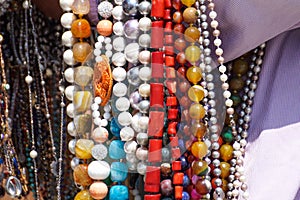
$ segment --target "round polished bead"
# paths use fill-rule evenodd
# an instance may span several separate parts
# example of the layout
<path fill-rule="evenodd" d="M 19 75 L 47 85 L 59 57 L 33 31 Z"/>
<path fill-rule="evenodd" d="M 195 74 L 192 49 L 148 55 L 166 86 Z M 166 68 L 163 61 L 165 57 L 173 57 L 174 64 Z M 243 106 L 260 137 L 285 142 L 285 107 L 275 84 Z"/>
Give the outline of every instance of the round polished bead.
<path fill-rule="evenodd" d="M 230 169 L 229 171 L 230 167 L 230 164 L 226 162 L 221 162 L 220 165 L 221 174 L 220 177 L 224 179 L 228 177 L 230 173 Z"/>
<path fill-rule="evenodd" d="M 138 75 L 139 69 L 138 67 L 134 67 L 130 68 L 127 72 L 127 79 L 130 84 L 134 86 L 138 86 L 140 83 L 140 79 Z"/>
<path fill-rule="evenodd" d="M 103 161 L 92 161 L 88 166 L 88 174 L 92 179 L 99 180 L 103 180 L 107 178 L 110 174 L 110 166 L 107 162 Z M 99 170 L 100 169 L 102 170 Z"/>
<path fill-rule="evenodd" d="M 240 75 L 244 75 L 248 72 L 249 66 L 247 61 L 245 60 L 240 59 L 236 60 L 233 64 L 232 69 L 234 73 Z"/>
<path fill-rule="evenodd" d="M 91 28 L 89 22 L 85 19 L 78 19 L 73 22 L 71 27 L 71 31 L 74 37 L 81 38 L 86 38 L 90 37 L 91 33 Z"/>
<path fill-rule="evenodd" d="M 66 111 L 67 115 L 71 118 L 74 118 L 75 114 L 74 110 L 75 110 L 74 104 L 72 103 L 68 104 L 68 105 L 66 109 Z"/>
<path fill-rule="evenodd" d="M 70 47 L 74 44 L 76 40 L 73 36 L 71 31 L 65 31 L 62 35 L 62 44 L 68 47 Z"/>
<path fill-rule="evenodd" d="M 244 80 L 240 77 L 234 77 L 236 78 L 232 78 L 230 81 L 229 86 L 230 84 L 230 89 L 234 91 L 238 91 L 242 90 L 245 84 Z"/>
<path fill-rule="evenodd" d="M 136 138 L 136 139 L 138 143 L 139 144 L 145 146 L 148 144 L 148 134 L 146 133 L 138 133 L 137 137 Z"/>
<path fill-rule="evenodd" d="M 191 151 L 193 155 L 197 158 L 202 159 L 207 153 L 208 149 L 207 145 L 203 142 L 199 141 L 195 142 L 194 142 L 191 147 Z"/>
<path fill-rule="evenodd" d="M 110 36 L 112 34 L 113 30 L 113 25 L 111 21 L 107 20 L 102 20 L 98 22 L 97 27 L 97 32 L 101 35 L 106 36 Z"/>
<path fill-rule="evenodd" d="M 113 64 L 116 66 L 120 67 L 125 65 L 126 63 L 126 58 L 124 53 L 118 52 L 114 54 L 113 53 L 112 60 Z"/>
<path fill-rule="evenodd" d="M 150 101 L 148 100 L 142 100 L 140 103 L 139 101 L 138 108 L 141 113 L 147 113 L 149 109 L 150 105 Z"/>
<path fill-rule="evenodd" d="M 97 199 L 103 199 L 107 196 L 108 190 L 108 188 L 106 184 L 102 182 L 95 182 L 91 184 L 89 188 L 89 192 L 92 198 L 99 200 Z"/>
<path fill-rule="evenodd" d="M 73 121 L 72 121 L 70 122 L 69 122 L 67 126 L 67 130 L 70 136 L 71 136 L 75 137 L 77 133 L 76 130 L 76 128 Z"/>
<path fill-rule="evenodd" d="M 195 66 L 193 66 L 189 68 L 188 69 L 186 73 L 186 76 L 188 80 L 194 84 L 197 84 L 202 78 L 202 73 L 200 68 Z"/>
<path fill-rule="evenodd" d="M 192 119 L 194 119 L 199 120 L 204 118 L 205 114 L 205 109 L 201 104 L 197 103 L 196 103 L 192 105 L 189 110 L 189 114 Z"/>
<path fill-rule="evenodd" d="M 120 82 L 124 80 L 125 80 L 126 76 L 126 70 L 124 68 L 120 67 L 115 67 L 117 68 L 114 68 L 112 73 L 113 77 L 114 80 Z"/>
<path fill-rule="evenodd" d="M 173 20 L 174 22 L 180 24 L 178 23 L 182 23 L 183 19 L 182 13 L 179 11 L 175 11 L 177 12 L 174 12 L 173 16 Z"/>
<path fill-rule="evenodd" d="M 227 144 L 223 144 L 220 149 L 220 153 L 221 157 L 224 161 L 229 161 L 233 156 L 233 147 L 231 145 Z"/>
<path fill-rule="evenodd" d="M 68 65 L 74 65 L 76 62 L 74 58 L 73 57 L 73 51 L 70 49 L 66 49 L 68 50 L 64 51 L 63 58 L 64 62 Z"/>
<path fill-rule="evenodd" d="M 192 7 L 188 7 L 190 8 L 186 8 L 183 13 L 183 18 L 186 23 L 191 24 L 195 23 L 198 17 L 196 8 Z"/>
<path fill-rule="evenodd" d="M 33 77 L 29 75 L 28 74 L 25 78 L 25 82 L 29 85 L 32 83 L 33 79 Z"/>
<path fill-rule="evenodd" d="M 83 190 L 78 193 L 76 195 L 74 199 L 75 200 L 93 200 L 93 199 L 90 194 L 88 190 Z"/>
<path fill-rule="evenodd" d="M 128 135 L 126 136 L 128 140 L 125 140 L 123 141 L 127 141 L 124 145 L 124 151 L 128 154 L 134 154 L 136 152 L 137 148 L 137 142 L 135 141 L 128 141 L 130 140 L 134 137 L 134 132 L 132 137 L 132 135 Z"/>
<path fill-rule="evenodd" d="M 127 93 L 127 86 L 123 83 L 116 83 L 113 88 L 113 94 L 118 97 L 121 97 L 126 95 Z"/>
<path fill-rule="evenodd" d="M 127 61 L 131 63 L 136 63 L 138 62 L 139 54 L 139 47 L 138 43 L 131 43 L 126 46 L 124 51 L 125 55 Z"/>
<path fill-rule="evenodd" d="M 38 154 L 36 150 L 31 150 L 30 153 L 30 157 L 34 159 L 38 156 Z"/>
<path fill-rule="evenodd" d="M 172 194 L 173 190 L 172 181 L 170 179 L 166 179 L 162 181 L 161 181 L 160 185 L 161 187 L 161 191 L 163 195 L 168 196 Z"/>
<path fill-rule="evenodd" d="M 126 127 L 122 128 L 120 132 L 120 136 L 122 141 L 129 141 L 133 139 L 134 135 L 134 130 L 130 127 Z"/>
<path fill-rule="evenodd" d="M 141 129 L 143 130 L 147 130 L 148 129 L 149 117 L 147 116 L 141 116 L 138 122 Z"/>
<path fill-rule="evenodd" d="M 113 31 L 115 35 L 120 36 L 122 36 L 124 33 L 123 23 L 119 21 L 119 22 L 114 23 L 113 27 Z"/>
<path fill-rule="evenodd" d="M 90 9 L 90 4 L 89 0 L 74 0 L 74 3 L 72 5 L 72 10 L 74 14 L 81 15 L 85 15 L 89 13 Z"/>
<path fill-rule="evenodd" d="M 67 29 L 71 28 L 73 21 L 77 20 L 76 19 L 76 15 L 75 15 L 72 13 L 68 13 L 70 12 L 66 13 L 65 13 L 62 15 L 60 20 L 63 27 Z"/>
<path fill-rule="evenodd" d="M 146 50 L 142 51 L 139 53 L 139 58 L 138 58 L 140 62 L 140 63 L 145 64 L 149 64 L 150 62 L 151 55 L 150 51 Z"/>
<path fill-rule="evenodd" d="M 117 20 L 122 20 L 124 17 L 123 13 L 123 9 L 122 6 L 115 6 L 112 11 L 113 18 Z"/>
<path fill-rule="evenodd" d="M 151 78 L 151 68 L 146 66 L 142 67 L 139 71 L 139 76 L 141 80 L 145 81 L 149 81 Z"/>
<path fill-rule="evenodd" d="M 141 84 L 139 87 L 139 94 L 143 97 L 149 97 L 150 93 L 150 84 L 144 83 L 145 84 Z"/>
<path fill-rule="evenodd" d="M 73 56 L 75 60 L 75 61 L 80 62 L 85 62 L 92 51 L 92 48 L 90 44 L 86 42 L 79 42 L 74 44 L 72 49 L 73 51 Z"/>
<path fill-rule="evenodd" d="M 76 167 L 77 166 L 79 165 L 80 161 L 80 159 L 76 157 L 73 157 L 73 158 L 70 163 L 71 168 L 74 170 Z"/>
<path fill-rule="evenodd" d="M 184 48 L 185 50 L 186 44 L 186 43 L 184 39 L 182 38 L 177 38 L 175 41 L 174 45 L 176 49 L 180 50 L 181 52 Z"/>
<path fill-rule="evenodd" d="M 198 30 L 199 29 L 193 26 L 192 26 L 190 27 L 189 27 L 185 30 L 184 35 L 185 39 L 189 42 L 194 42 L 198 41 L 198 40 L 200 36 L 200 31 Z"/>
<path fill-rule="evenodd" d="M 123 8 L 123 12 L 127 15 L 133 15 L 133 16 L 137 14 L 137 10 L 138 2 L 137 0 L 124 0 L 122 4 Z"/>
<path fill-rule="evenodd" d="M 75 154 L 76 139 L 73 139 L 69 141 L 68 146 L 69 151 L 73 154 Z"/>
<path fill-rule="evenodd" d="M 210 192 L 212 188 L 211 183 L 211 182 L 205 179 L 201 180 L 202 179 L 198 180 L 195 186 L 196 190 L 198 194 L 204 195 Z"/>
<path fill-rule="evenodd" d="M 145 48 L 150 46 L 150 43 L 151 39 L 149 34 L 143 34 L 139 36 L 139 41 L 138 41 L 140 46 Z"/>
<path fill-rule="evenodd" d="M 128 112 L 121 112 L 118 116 L 118 121 L 120 125 L 125 126 L 129 126 L 132 122 L 132 115 Z"/>
<path fill-rule="evenodd" d="M 137 165 L 137 170 L 139 174 L 144 175 L 146 174 L 146 170 L 147 166 L 146 163 L 142 162 L 139 162 Z"/>
<path fill-rule="evenodd" d="M 138 91 L 136 91 L 130 94 L 130 100 L 129 98 L 132 107 L 135 109 L 139 109 L 138 106 L 139 102 L 143 99 L 142 98 Z M 140 116 L 137 116 L 138 119 Z"/>
<path fill-rule="evenodd" d="M 75 183 L 80 185 L 83 186 L 88 186 L 92 183 L 92 179 L 89 177 L 88 172 L 88 165 L 86 164 L 81 164 L 77 165 L 74 169 L 73 175 L 74 181 Z"/>
<path fill-rule="evenodd" d="M 126 45 L 125 40 L 123 37 L 116 37 L 118 38 L 114 38 L 113 42 L 113 46 L 114 50 L 118 51 L 122 51 L 124 50 Z"/>
<path fill-rule="evenodd" d="M 194 174 L 198 176 L 203 176 L 207 175 L 207 174 L 209 171 L 208 165 L 207 162 L 206 162 L 202 160 L 197 160 L 199 161 L 194 161 L 192 164 L 192 169 Z"/>
<path fill-rule="evenodd" d="M 126 21 L 126 23 L 124 25 L 124 33 L 127 38 L 132 39 L 137 39 L 139 35 L 139 24 L 138 20 L 134 19 L 133 19 Z"/>
<path fill-rule="evenodd" d="M 116 107 L 119 111 L 123 112 L 121 111 L 125 111 L 128 110 L 130 106 L 130 102 L 128 98 L 124 97 L 120 97 L 122 98 L 118 98 L 116 102 Z"/>
<path fill-rule="evenodd" d="M 98 12 L 101 17 L 105 18 L 105 19 L 110 17 L 112 14 L 113 7 L 112 3 L 111 3 L 108 1 L 102 1 L 98 6 Z"/>
<path fill-rule="evenodd" d="M 181 3 L 186 6 L 189 7 L 190 7 L 197 1 L 193 0 L 181 0 Z"/>
<path fill-rule="evenodd" d="M 94 159 L 99 160 L 103 160 L 105 157 L 106 159 L 106 157 L 108 153 L 107 147 L 102 144 L 99 144 L 95 145 L 92 149 L 92 155 Z"/>
<path fill-rule="evenodd" d="M 195 136 L 195 137 L 200 139 L 200 138 L 204 137 L 207 131 L 207 129 L 206 125 L 200 122 L 195 122 L 194 124 L 193 122 L 190 128 L 191 133 Z"/>
<path fill-rule="evenodd" d="M 145 32 L 150 30 L 151 26 L 151 22 L 152 23 L 150 18 L 146 17 L 142 17 L 139 21 L 139 28 L 141 31 L 145 31 Z"/>
<path fill-rule="evenodd" d="M 147 148 L 143 147 L 139 147 L 136 152 L 136 156 L 138 159 L 143 161 L 147 159 L 148 157 L 148 152 Z"/>
<path fill-rule="evenodd" d="M 59 3 L 61 8 L 65 11 L 71 11 L 72 9 L 72 5 L 74 2 L 74 0 L 60 0 Z"/>
<path fill-rule="evenodd" d="M 151 3 L 149 1 L 143 0 L 145 1 L 141 1 L 138 6 L 138 11 L 139 9 L 140 14 L 145 15 L 149 14 L 151 10 Z"/>
<path fill-rule="evenodd" d="M 107 129 L 103 127 L 98 127 L 94 129 L 91 135 L 91 137 L 95 142 L 100 143 L 105 143 L 103 142 L 107 141 L 108 137 L 109 134 Z"/>
<path fill-rule="evenodd" d="M 196 62 L 200 59 L 200 54 L 201 52 L 199 47 L 194 45 L 187 47 L 185 51 L 185 56 L 187 61 L 188 61 L 192 64 Z"/>
<path fill-rule="evenodd" d="M 198 102 L 200 102 L 204 97 L 204 91 L 203 87 L 202 87 L 198 85 L 193 85 L 188 91 L 188 97 L 189 97 L 191 101 Z"/>
<path fill-rule="evenodd" d="M 66 88 L 64 92 L 66 96 L 66 97 L 69 101 L 73 101 L 73 94 L 75 87 L 76 86 L 70 85 L 67 87 Z"/>

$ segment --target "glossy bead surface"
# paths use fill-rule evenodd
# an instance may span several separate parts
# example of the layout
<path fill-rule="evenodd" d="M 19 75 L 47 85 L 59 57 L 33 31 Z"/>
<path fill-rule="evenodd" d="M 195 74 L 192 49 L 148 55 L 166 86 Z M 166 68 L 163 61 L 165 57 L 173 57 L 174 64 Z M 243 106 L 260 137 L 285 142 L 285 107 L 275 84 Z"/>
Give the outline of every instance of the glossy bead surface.
<path fill-rule="evenodd" d="M 97 27 L 97 31 L 100 35 L 104 36 L 108 36 L 112 34 L 113 30 L 113 25 L 111 21 L 107 20 L 102 20 L 98 22 Z"/>
<path fill-rule="evenodd" d="M 93 200 L 93 199 L 90 195 L 89 191 L 87 190 L 83 190 L 78 193 L 77 194 L 74 199 L 75 200 Z"/>
<path fill-rule="evenodd" d="M 110 166 L 107 162 L 103 161 L 92 161 L 88 166 L 88 174 L 92 179 L 97 180 L 103 180 L 107 178 L 110 174 Z"/>
<path fill-rule="evenodd" d="M 225 162 L 221 162 L 220 165 L 221 174 L 220 177 L 224 179 L 228 177 L 230 173 L 230 167 L 231 167 L 229 163 Z"/>
<path fill-rule="evenodd" d="M 208 149 L 207 145 L 203 142 L 197 141 L 198 142 L 194 142 L 191 147 L 191 151 L 194 156 L 200 159 L 202 159 L 207 153 Z"/>
<path fill-rule="evenodd" d="M 115 185 L 111 187 L 109 193 L 109 199 L 116 200 L 127 200 L 129 199 L 129 195 L 128 188 L 126 186 L 122 185 Z"/>
<path fill-rule="evenodd" d="M 89 43 L 85 42 L 78 42 L 73 45 L 73 56 L 75 60 L 75 61 L 79 62 L 83 62 L 87 61 L 87 59 L 92 50 L 92 49 Z"/>
<path fill-rule="evenodd" d="M 187 47 L 185 51 L 186 60 L 190 62 L 192 64 L 196 62 L 200 59 L 200 54 L 201 52 L 199 47 L 194 45 Z"/>
<path fill-rule="evenodd" d="M 89 109 L 92 103 L 92 95 L 90 91 L 78 91 L 74 93 L 74 95 L 73 102 L 75 110 L 76 113 L 80 113 L 84 112 Z"/>
<path fill-rule="evenodd" d="M 122 159 L 126 157 L 126 153 L 124 151 L 124 142 L 123 142 L 119 140 L 116 140 L 112 141 L 109 147 L 109 154 L 110 158 L 118 160 L 118 159 Z"/>
<path fill-rule="evenodd" d="M 85 15 L 89 13 L 90 9 L 90 4 L 89 0 L 74 0 L 74 2 L 72 6 L 72 10 L 74 14 L 81 15 Z"/>
<path fill-rule="evenodd" d="M 173 190 L 172 181 L 170 179 L 166 179 L 164 180 L 160 183 L 161 189 L 162 194 L 166 196 L 168 196 L 172 194 Z"/>
<path fill-rule="evenodd" d="M 199 120 L 204 118 L 205 114 L 205 110 L 203 106 L 204 105 L 198 104 L 200 103 L 196 103 L 192 105 L 191 104 L 189 111 L 189 116 L 193 119 Z"/>
<path fill-rule="evenodd" d="M 181 0 L 181 3 L 184 5 L 188 7 L 192 6 L 195 2 L 195 0 Z"/>
<path fill-rule="evenodd" d="M 108 192 L 108 189 L 106 184 L 102 182 L 95 182 L 91 184 L 89 188 L 89 192 L 91 197 L 98 200 L 99 199 L 103 199 L 107 196 Z"/>
<path fill-rule="evenodd" d="M 234 73 L 243 76 L 241 75 L 245 75 L 248 72 L 249 66 L 247 61 L 245 60 L 239 59 L 235 61 L 234 60 L 233 66 L 232 68 Z"/>
<path fill-rule="evenodd" d="M 220 154 L 221 158 L 225 161 L 230 161 L 228 160 L 232 159 L 233 155 L 233 147 L 231 145 L 227 144 L 223 144 L 220 148 Z"/>
<path fill-rule="evenodd" d="M 126 164 L 121 162 L 113 162 L 111 165 L 111 173 L 110 177 L 112 181 L 117 182 L 121 182 L 125 181 L 126 177 L 127 179 L 128 168 Z"/>
<path fill-rule="evenodd" d="M 191 101 L 198 102 L 200 102 L 204 97 L 204 90 L 202 86 L 198 85 L 193 85 L 188 91 L 188 97 L 189 97 Z"/>
<path fill-rule="evenodd" d="M 73 22 L 71 27 L 71 31 L 74 37 L 79 38 L 88 38 L 90 36 L 91 32 L 90 24 L 89 23 L 86 19 L 78 19 Z"/>
<path fill-rule="evenodd" d="M 195 175 L 199 176 L 203 176 L 207 175 L 207 174 L 209 171 L 208 165 L 206 161 L 200 160 L 196 161 L 195 160 L 192 164 L 192 170 Z"/>
<path fill-rule="evenodd" d="M 186 76 L 188 80 L 194 84 L 197 84 L 202 78 L 202 73 L 200 67 L 192 66 L 193 67 L 189 67 L 186 73 Z"/>
<path fill-rule="evenodd" d="M 112 15 L 113 5 L 113 4 L 108 1 L 102 1 L 98 6 L 98 12 L 101 17 L 105 18 L 105 19 L 110 17 Z"/>
<path fill-rule="evenodd" d="M 94 145 L 94 142 L 92 140 L 84 139 L 80 139 L 78 140 L 77 140 L 75 148 L 75 152 L 76 156 L 77 157 L 81 159 L 88 159 L 92 158 L 92 156 L 91 152 Z"/>
<path fill-rule="evenodd" d="M 195 186 L 196 190 L 198 194 L 205 195 L 211 191 L 212 187 L 210 181 L 206 180 L 207 179 L 201 180 L 202 179 L 198 180 Z"/>
<path fill-rule="evenodd" d="M 94 129 L 91 135 L 91 137 L 95 142 L 100 143 L 105 143 L 103 142 L 107 141 L 108 137 L 109 134 L 107 129 L 103 127 L 98 127 Z"/>
<path fill-rule="evenodd" d="M 199 29 L 193 26 L 191 26 L 189 27 L 185 30 L 184 35 L 185 39 L 189 42 L 194 42 L 198 41 L 198 40 L 200 36 L 200 31 L 198 30 Z"/>
<path fill-rule="evenodd" d="M 87 66 L 79 66 L 74 69 L 74 80 L 76 84 L 82 87 L 84 87 L 91 83 L 91 81 L 93 77 L 94 72 L 92 68 Z M 79 61 L 80 62 L 86 61 L 85 60 L 84 58 Z M 91 48 L 92 47 L 88 47 L 90 50 L 87 51 L 91 51 Z M 84 52 L 85 55 L 88 55 L 87 52 Z"/>
<path fill-rule="evenodd" d="M 186 8 L 183 13 L 183 18 L 185 22 L 189 24 L 191 23 L 195 23 L 195 22 L 197 19 L 198 18 L 197 11 L 194 7 L 188 7 L 190 8 Z"/>
<path fill-rule="evenodd" d="M 75 183 L 80 185 L 83 186 L 88 186 L 93 183 L 93 180 L 89 177 L 88 172 L 88 165 L 86 164 L 80 164 L 76 166 L 73 172 L 73 176 L 74 180 Z"/>
<path fill-rule="evenodd" d="M 200 139 L 204 137 L 207 131 L 207 128 L 205 124 L 201 122 L 196 122 L 192 123 L 192 124 L 190 128 L 191 133 L 197 138 Z"/>

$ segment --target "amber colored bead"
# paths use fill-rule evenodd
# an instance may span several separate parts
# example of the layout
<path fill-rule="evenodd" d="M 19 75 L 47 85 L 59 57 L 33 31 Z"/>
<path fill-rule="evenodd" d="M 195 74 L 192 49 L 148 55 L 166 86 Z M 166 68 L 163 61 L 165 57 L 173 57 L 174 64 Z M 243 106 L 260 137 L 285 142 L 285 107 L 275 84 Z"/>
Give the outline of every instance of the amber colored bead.
<path fill-rule="evenodd" d="M 74 199 L 75 200 L 93 200 L 93 199 L 90 195 L 89 191 L 87 190 L 83 190 L 78 193 L 77 194 Z"/>
<path fill-rule="evenodd" d="M 194 84 L 197 84 L 202 78 L 202 73 L 200 67 L 193 66 L 189 68 L 188 69 L 186 73 L 186 76 L 188 80 Z"/>
<path fill-rule="evenodd" d="M 189 114 L 192 119 L 200 120 L 200 119 L 204 118 L 205 114 L 205 110 L 203 106 L 201 104 L 197 103 L 196 103 L 192 105 L 189 110 Z"/>
<path fill-rule="evenodd" d="M 248 62 L 244 60 L 239 59 L 235 61 L 234 61 L 232 69 L 232 71 L 236 74 L 241 76 L 246 74 L 248 71 L 249 67 Z"/>
<path fill-rule="evenodd" d="M 186 60 L 190 62 L 192 64 L 193 64 L 199 60 L 200 58 L 200 56 L 201 52 L 199 47 L 194 45 L 190 45 L 192 46 L 187 47 L 185 51 Z"/>
<path fill-rule="evenodd" d="M 184 33 L 185 39 L 189 42 L 194 42 L 198 41 L 198 40 L 200 36 L 200 31 L 198 30 L 199 29 L 193 26 L 191 26 L 187 28 Z"/>
<path fill-rule="evenodd" d="M 229 86 L 230 84 L 230 89 L 236 92 L 237 92 L 243 89 L 245 83 L 243 79 L 240 77 L 234 77 L 236 78 L 232 78 L 230 81 Z"/>
<path fill-rule="evenodd" d="M 223 144 L 220 148 L 220 156 L 223 160 L 227 162 L 228 161 L 231 159 L 232 159 L 233 155 L 233 147 L 231 145 L 227 144 Z"/>
<path fill-rule="evenodd" d="M 78 19 L 73 22 L 71 27 L 71 31 L 74 37 L 79 38 L 86 38 L 90 37 L 91 33 L 91 28 L 89 22 L 85 19 Z"/>
<path fill-rule="evenodd" d="M 197 181 L 195 187 L 196 190 L 198 194 L 204 195 L 210 192 L 212 188 L 212 186 L 210 182 L 211 181 L 209 181 L 206 179 L 201 179 Z"/>
<path fill-rule="evenodd" d="M 227 192 L 228 190 L 228 181 L 226 179 L 222 179 L 222 186 L 221 186 L 224 192 Z"/>
<path fill-rule="evenodd" d="M 209 171 L 208 165 L 206 161 L 200 160 L 196 161 L 195 160 L 192 164 L 192 168 L 193 174 L 197 175 L 198 176 L 203 176 L 207 175 L 207 174 Z"/>
<path fill-rule="evenodd" d="M 89 177 L 88 172 L 88 165 L 86 164 L 79 164 L 81 165 L 77 165 L 74 170 L 73 173 L 74 182 L 77 184 L 81 185 L 82 186 L 88 186 L 92 184 L 93 182 L 93 180 Z"/>
<path fill-rule="evenodd" d="M 224 179 L 228 177 L 230 173 L 230 164 L 226 162 L 221 162 L 220 165 L 221 174 L 220 177 Z"/>
<path fill-rule="evenodd" d="M 180 0 L 173 0 L 172 3 L 173 8 L 177 10 L 179 10 L 180 9 L 182 5 Z"/>
<path fill-rule="evenodd" d="M 188 7 L 190 8 L 186 8 L 183 13 L 183 18 L 186 23 L 191 24 L 195 23 L 198 17 L 197 15 L 197 11 L 196 8 L 192 7 Z"/>
<path fill-rule="evenodd" d="M 206 125 L 204 123 L 200 122 L 197 122 L 197 121 L 193 123 L 190 128 L 191 133 L 197 138 L 200 139 L 204 137 L 206 133 L 207 129 Z"/>
<path fill-rule="evenodd" d="M 94 142 L 92 140 L 84 139 L 80 139 L 78 140 L 77 141 L 75 147 L 75 153 L 78 158 L 83 159 L 88 159 L 92 158 L 92 154 L 91 153 L 92 149 L 94 146 Z"/>
<path fill-rule="evenodd" d="M 175 41 L 174 45 L 176 49 L 179 49 L 177 50 L 181 51 L 186 48 L 186 44 L 185 40 L 181 38 L 177 38 Z"/>
<path fill-rule="evenodd" d="M 188 97 L 189 97 L 191 101 L 198 102 L 200 102 L 204 97 L 204 90 L 202 86 L 198 85 L 193 85 L 188 91 Z"/>
<path fill-rule="evenodd" d="M 181 35 L 182 33 L 183 35 L 184 29 L 184 25 L 182 24 L 175 24 L 173 29 L 175 34 Z"/>
<path fill-rule="evenodd" d="M 193 155 L 197 158 L 202 159 L 207 153 L 208 149 L 207 145 L 204 142 L 200 141 L 196 141 L 198 142 L 194 142 L 191 147 L 191 151 Z"/>
<path fill-rule="evenodd" d="M 192 6 L 195 2 L 195 0 L 181 0 L 181 3 L 188 7 Z"/>
<path fill-rule="evenodd" d="M 176 57 L 176 61 L 180 64 L 184 64 L 186 62 L 185 55 L 183 52 L 179 52 L 181 53 L 178 53 Z"/>
<path fill-rule="evenodd" d="M 178 23 L 178 24 L 182 22 L 183 21 L 183 17 L 181 12 L 180 11 L 176 11 L 175 13 L 174 11 L 173 18 L 173 22 Z"/>
<path fill-rule="evenodd" d="M 74 14 L 81 15 L 85 15 L 89 13 L 90 9 L 90 1 L 88 0 L 75 0 L 72 5 L 72 10 Z"/>
<path fill-rule="evenodd" d="M 85 42 L 77 42 L 79 43 L 75 43 L 73 47 L 73 55 L 74 59 L 78 62 L 85 62 L 92 51 L 92 48 L 89 43 Z"/>
<path fill-rule="evenodd" d="M 111 21 L 109 20 L 102 20 L 98 22 L 97 27 L 97 31 L 100 35 L 104 36 L 108 36 L 112 34 L 113 30 L 113 25 Z"/>

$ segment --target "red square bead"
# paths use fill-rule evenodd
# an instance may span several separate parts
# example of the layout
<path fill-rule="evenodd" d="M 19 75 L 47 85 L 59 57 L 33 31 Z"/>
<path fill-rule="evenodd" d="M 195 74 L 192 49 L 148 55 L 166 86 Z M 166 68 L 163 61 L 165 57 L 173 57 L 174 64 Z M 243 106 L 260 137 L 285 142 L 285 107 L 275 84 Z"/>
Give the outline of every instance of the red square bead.
<path fill-rule="evenodd" d="M 173 147 L 178 147 L 178 137 L 176 136 L 172 137 L 170 137 L 170 146 Z"/>
<path fill-rule="evenodd" d="M 163 46 L 163 35 L 164 37 L 163 23 L 165 22 L 161 21 L 154 21 L 153 23 L 152 21 L 151 36 L 151 47 L 154 48 L 162 48 Z M 162 15 L 165 13 L 163 11 Z M 159 1 L 161 0 L 157 0 L 155 1 Z M 160 16 L 162 17 L 164 16 Z"/>
<path fill-rule="evenodd" d="M 173 56 L 174 54 L 174 47 L 172 46 L 165 46 L 165 54 L 168 55 Z"/>
<path fill-rule="evenodd" d="M 159 185 L 154 185 L 146 184 L 145 182 L 144 186 L 144 190 L 147 192 L 152 193 L 158 193 L 160 190 L 160 185 L 158 184 Z"/>
<path fill-rule="evenodd" d="M 152 0 L 151 3 L 152 3 L 151 16 L 153 17 L 162 18 L 164 14 L 165 7 L 165 3 L 164 0 Z"/>
<path fill-rule="evenodd" d="M 177 82 L 176 81 L 168 80 L 166 81 L 166 85 L 168 89 L 169 93 L 174 94 L 176 93 L 176 88 Z"/>
<path fill-rule="evenodd" d="M 172 158 L 174 159 L 178 159 L 181 155 L 180 148 L 172 148 Z"/>
<path fill-rule="evenodd" d="M 166 106 L 177 106 L 177 100 L 176 96 L 170 96 L 172 97 L 167 97 Z"/>
<path fill-rule="evenodd" d="M 168 125 L 168 134 L 171 135 L 175 135 L 177 131 L 177 122 L 169 122 Z"/>
<path fill-rule="evenodd" d="M 178 109 L 177 108 L 175 109 L 171 108 L 173 109 L 168 109 L 168 118 L 169 120 L 173 120 L 177 119 L 178 115 Z"/>
<path fill-rule="evenodd" d="M 173 161 L 172 164 L 172 170 L 175 171 L 180 171 L 181 169 L 181 161 Z"/>
<path fill-rule="evenodd" d="M 179 173 L 174 173 L 173 178 L 173 184 L 176 185 L 182 185 L 183 181 L 184 174 L 181 172 L 177 172 Z"/>
<path fill-rule="evenodd" d="M 151 60 L 152 76 L 154 78 L 162 78 L 164 77 L 163 73 L 164 75 L 164 69 L 163 65 L 164 61 L 164 57 L 163 59 L 164 53 L 161 51 L 155 51 L 157 52 L 152 52 L 151 55 Z"/>
<path fill-rule="evenodd" d="M 165 9 L 164 14 L 164 20 L 169 21 L 167 20 L 172 20 L 171 15 L 171 10 L 169 9 Z"/>
<path fill-rule="evenodd" d="M 152 108 L 155 107 L 163 108 L 164 106 L 164 92 L 163 87 L 164 87 L 162 83 L 150 83 L 150 105 Z"/>
<path fill-rule="evenodd" d="M 182 199 L 183 187 L 181 186 L 175 186 L 175 199 Z"/>
<path fill-rule="evenodd" d="M 162 140 L 160 139 L 150 139 L 149 142 L 149 149 L 148 158 L 148 162 L 161 162 L 162 160 L 162 156 L 161 152 L 162 146 Z"/>
<path fill-rule="evenodd" d="M 165 41 L 165 44 L 173 44 L 173 35 L 169 34 L 171 35 L 165 35 L 165 39 L 164 37 Z"/>
<path fill-rule="evenodd" d="M 173 67 L 175 64 L 175 58 L 172 56 L 165 56 L 165 65 L 168 67 Z"/>
<path fill-rule="evenodd" d="M 165 2 L 165 8 L 171 8 L 172 6 L 172 1 L 170 0 L 165 0 L 164 4 Z"/>
<path fill-rule="evenodd" d="M 152 185 L 160 185 L 160 167 L 152 166 L 147 166 L 146 171 L 145 184 Z"/>
<path fill-rule="evenodd" d="M 162 137 L 163 133 L 164 123 L 164 112 L 155 111 L 151 111 L 149 115 L 149 119 L 148 132 L 149 137 Z"/>
<path fill-rule="evenodd" d="M 161 194 L 150 194 L 152 195 L 148 194 L 150 195 L 144 195 L 144 200 L 160 200 L 161 196 Z"/>

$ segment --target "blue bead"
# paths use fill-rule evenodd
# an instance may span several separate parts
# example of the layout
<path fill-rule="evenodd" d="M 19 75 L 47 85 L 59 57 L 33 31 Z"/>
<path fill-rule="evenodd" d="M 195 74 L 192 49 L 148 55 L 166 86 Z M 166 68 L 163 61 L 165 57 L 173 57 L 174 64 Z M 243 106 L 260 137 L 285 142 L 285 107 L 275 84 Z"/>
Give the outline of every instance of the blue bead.
<path fill-rule="evenodd" d="M 126 154 L 124 150 L 124 143 L 122 141 L 118 140 L 113 140 L 110 145 L 109 148 L 109 154 L 110 158 L 118 160 L 118 159 L 122 159 L 126 157 Z"/>
<path fill-rule="evenodd" d="M 186 175 L 184 175 L 183 180 L 183 187 L 187 187 L 190 183 L 190 180 L 188 176 Z"/>
<path fill-rule="evenodd" d="M 113 162 L 111 165 L 111 180 L 116 182 L 120 182 L 125 181 L 126 177 L 127 179 L 128 168 L 126 164 L 125 163 L 117 162 Z"/>
<path fill-rule="evenodd" d="M 186 192 L 184 191 L 182 194 L 182 200 L 190 200 L 190 195 Z"/>
<path fill-rule="evenodd" d="M 128 188 L 126 186 L 122 185 L 114 185 L 116 186 L 112 186 L 109 192 L 109 199 L 112 200 L 128 200 L 129 198 Z"/>
<path fill-rule="evenodd" d="M 120 137 L 120 130 L 121 130 L 120 126 L 117 122 L 115 118 L 112 118 L 111 122 L 110 123 L 110 130 L 113 135 L 117 137 Z"/>
<path fill-rule="evenodd" d="M 178 145 L 181 151 L 181 152 L 185 152 L 186 151 L 185 144 L 183 139 L 179 139 L 178 141 Z"/>
<path fill-rule="evenodd" d="M 181 163 L 181 167 L 183 171 L 187 170 L 189 168 L 189 164 L 186 157 L 185 156 L 181 156 L 180 159 Z"/>

